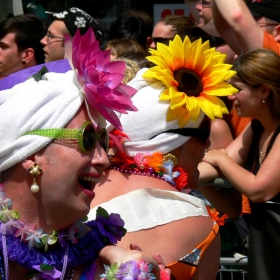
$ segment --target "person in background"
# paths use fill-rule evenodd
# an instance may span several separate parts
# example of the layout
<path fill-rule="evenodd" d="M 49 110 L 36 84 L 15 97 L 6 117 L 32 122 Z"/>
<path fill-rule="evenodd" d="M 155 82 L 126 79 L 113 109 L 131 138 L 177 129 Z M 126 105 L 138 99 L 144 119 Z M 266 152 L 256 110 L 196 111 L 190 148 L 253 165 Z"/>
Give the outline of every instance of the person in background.
<path fill-rule="evenodd" d="M 212 0 L 213 20 L 214 18 L 215 25 L 218 31 L 227 43 L 234 51 L 238 55 L 244 52 L 258 48 L 268 48 L 280 55 L 280 0 L 245 1 L 241 0 Z M 248 7 L 246 4 L 248 1 Z"/>
<path fill-rule="evenodd" d="M 174 39 L 175 35 L 178 34 L 182 40 L 187 36 L 189 37 L 192 42 L 196 39 L 197 39 L 191 32 L 191 28 L 195 25 L 193 21 L 189 18 L 183 15 L 169 15 L 165 17 L 160 19 L 159 21 L 154 27 L 152 34 L 152 40 L 150 43 L 149 48 L 156 49 L 156 44 L 159 42 L 168 45 L 169 41 Z"/>
<path fill-rule="evenodd" d="M 226 177 L 235 188 L 234 192 L 228 192 L 222 189 L 218 190 L 205 186 L 205 191 L 209 200 L 214 202 L 221 207 L 230 202 L 230 196 L 235 197 L 238 192 L 244 194 L 249 198 L 252 211 L 250 221 L 249 245 L 248 268 L 248 280 L 280 279 L 280 268 L 278 264 L 278 253 L 280 249 L 279 235 L 280 175 L 279 171 L 280 149 L 280 83 L 279 79 L 280 71 L 280 56 L 271 50 L 263 49 L 256 49 L 245 53 L 237 57 L 234 62 L 233 69 L 238 73 L 231 79 L 231 83 L 239 90 L 237 94 L 229 97 L 236 109 L 239 116 L 252 118 L 251 122 L 239 136 L 225 149 L 215 150 L 207 152 L 199 166 L 201 182 L 210 180 L 220 176 Z"/>
<path fill-rule="evenodd" d="M 44 62 L 44 54 L 40 42 L 41 38 L 45 35 L 48 27 L 45 21 L 33 15 L 22 14 L 11 17 L 5 20 L 0 23 L 0 79 L 1 79 L 13 73 Z"/>
<path fill-rule="evenodd" d="M 92 29 L 95 35 L 97 40 L 102 44 L 103 40 L 103 34 L 101 28 L 99 24 L 94 18 L 84 11 L 78 8 L 73 7 L 59 13 L 52 13 L 53 21 L 50 25 L 46 33 L 41 38 L 41 42 L 45 55 L 45 62 L 47 62 L 64 59 L 65 57 L 65 47 L 64 43 L 66 33 L 72 37 L 73 37 L 78 29 L 82 35 L 86 33 L 89 29 Z"/>
<path fill-rule="evenodd" d="M 116 60 L 119 56 L 125 53 L 143 53 L 144 55 L 148 55 L 148 54 L 145 49 L 134 40 L 126 37 L 125 38 L 115 39 L 110 40 L 106 43 L 105 50 L 110 50 L 110 60 L 112 61 Z"/>
<path fill-rule="evenodd" d="M 138 16 L 134 14 L 123 14 L 114 20 L 110 25 L 109 31 L 108 40 L 125 38 L 129 38 L 136 41 L 144 50 L 147 50 L 147 38 L 151 36 L 150 24 L 144 19 L 140 15 Z"/>
<path fill-rule="evenodd" d="M 196 8 L 199 14 L 199 21 L 197 22 L 198 26 L 202 26 L 206 24 L 212 20 L 213 18 L 211 4 L 211 0 L 201 0 L 203 1 L 199 1 L 196 5 Z"/>
<path fill-rule="evenodd" d="M 99 207 L 96 221 L 84 222 L 90 208 L 90 204 L 95 195 L 94 188 L 101 178 L 102 172 L 110 164 L 107 156 L 108 140 L 104 116 L 117 127 L 121 128 L 119 121 L 113 118 L 113 111 L 137 110 L 128 97 L 136 91 L 121 83 L 123 62 L 114 62 L 115 67 L 111 67 L 108 55 L 99 49 L 91 29 L 82 37 L 79 33 L 74 36 L 72 49 L 70 38 L 66 38 L 66 49 L 72 53 L 67 53 L 68 59 L 43 65 L 39 72 L 37 66 L 6 77 L 14 86 L 10 88 L 3 79 L 0 83 L 0 114 L 5 117 L 0 118 L 0 166 L 2 182 L 0 186 L 0 260 L 1 279 L 46 279 L 53 280 L 86 279 L 84 280 L 100 279 L 100 271 L 96 270 L 96 260 L 101 261 L 114 268 L 107 267 L 102 278 L 116 279 L 119 274 L 128 278 L 132 268 L 135 275 L 147 280 L 152 279 L 152 271 L 159 280 L 160 275 L 157 263 L 162 261 L 157 254 L 153 260 L 151 256 L 140 251 L 138 246 L 130 245 L 133 250 L 112 245 L 122 238 L 125 233 L 123 220 L 116 214 L 109 214 L 103 209 Z M 112 100 L 100 99 L 106 80 L 110 79 L 112 74 L 114 78 L 114 86 L 106 87 L 106 97 L 111 96 Z M 86 73 L 89 67 L 96 74 L 92 80 Z M 100 93 L 96 83 L 103 85 Z M 85 63 L 84 56 L 91 56 Z M 18 84 L 24 78 L 28 79 Z M 82 44 L 83 48 L 76 48 Z M 32 78 L 29 71 L 33 71 Z M 108 75 L 108 66 L 111 70 Z"/>

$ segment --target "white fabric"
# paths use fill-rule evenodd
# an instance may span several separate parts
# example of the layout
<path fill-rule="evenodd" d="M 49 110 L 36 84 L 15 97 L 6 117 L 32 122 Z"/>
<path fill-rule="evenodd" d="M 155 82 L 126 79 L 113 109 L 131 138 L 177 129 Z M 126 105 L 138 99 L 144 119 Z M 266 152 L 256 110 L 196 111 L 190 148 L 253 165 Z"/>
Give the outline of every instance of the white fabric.
<path fill-rule="evenodd" d="M 191 138 L 171 133 L 160 133 L 167 130 L 179 128 L 178 123 L 178 119 L 170 122 L 166 121 L 167 112 L 170 101 L 159 101 L 160 94 L 164 88 L 163 84 L 161 82 L 152 79 L 148 80 L 143 79 L 142 75 L 148 69 L 143 69 L 138 72 L 136 77 L 128 84 L 139 91 L 131 98 L 138 111 L 120 115 L 120 120 L 122 124 L 124 132 L 129 136 L 130 140 L 124 143 L 124 149 L 128 155 L 133 156 L 138 152 L 151 153 L 158 151 L 165 154 L 186 143 Z M 195 128 L 199 127 L 204 117 L 204 113 L 202 111 L 195 122 L 191 121 L 187 123 L 185 127 Z M 150 140 L 149 139 L 158 134 L 158 136 Z"/>
<path fill-rule="evenodd" d="M 51 140 L 50 138 L 33 135 L 22 136 L 23 134 L 32 130 L 48 128 L 62 128 L 71 120 L 81 106 L 84 101 L 84 96 L 79 90 L 74 81 L 74 71 L 69 71 L 66 73 L 48 73 L 43 76 L 45 79 L 38 82 L 32 78 L 23 83 L 16 85 L 11 89 L 0 92 L 0 168 L 0 172 L 4 171 L 19 162 L 38 151 L 48 144 Z"/>
<path fill-rule="evenodd" d="M 128 232 L 132 232 L 155 227 L 161 225 L 189 217 L 198 216 L 208 216 L 207 210 L 203 201 L 188 194 L 151 188 L 144 189 L 139 189 L 117 197 L 107 202 L 101 204 L 91 209 L 88 215 L 88 219 L 91 220 L 95 219 L 96 213 L 96 209 L 100 206 L 107 210 L 109 214 L 114 213 L 118 213 L 125 222 L 125 227 Z"/>

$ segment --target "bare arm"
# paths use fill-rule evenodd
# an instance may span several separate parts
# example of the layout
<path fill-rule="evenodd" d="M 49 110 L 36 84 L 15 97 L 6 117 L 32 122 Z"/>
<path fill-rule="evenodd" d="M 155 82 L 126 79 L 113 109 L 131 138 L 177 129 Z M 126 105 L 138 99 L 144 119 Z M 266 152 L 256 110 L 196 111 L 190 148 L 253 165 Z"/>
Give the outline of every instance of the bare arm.
<path fill-rule="evenodd" d="M 243 0 L 212 0 L 212 5 L 213 17 L 216 27 L 218 31 L 227 43 L 237 54 L 241 54 L 243 50 L 245 52 L 254 49 L 263 47 L 263 32 L 260 26 L 256 22 L 246 4 Z"/>
<path fill-rule="evenodd" d="M 218 167 L 224 175 L 232 184 L 238 191 L 242 193 L 246 196 L 253 202 L 263 202 L 268 200 L 272 198 L 279 193 L 280 189 L 280 174 L 279 170 L 280 158 L 280 137 L 278 136 L 270 152 L 265 161 L 261 166 L 256 176 L 236 163 L 226 152 L 222 151 L 211 151 L 204 156 L 204 160 L 210 164 Z"/>

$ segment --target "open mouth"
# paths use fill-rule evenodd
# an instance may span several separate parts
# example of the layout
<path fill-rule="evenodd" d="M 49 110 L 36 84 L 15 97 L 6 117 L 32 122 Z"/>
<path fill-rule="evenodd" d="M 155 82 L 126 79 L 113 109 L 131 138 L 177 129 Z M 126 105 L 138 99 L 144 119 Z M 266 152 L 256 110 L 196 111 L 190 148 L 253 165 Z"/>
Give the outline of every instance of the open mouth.
<path fill-rule="evenodd" d="M 78 180 L 80 184 L 82 187 L 83 188 L 90 191 L 93 191 L 95 186 L 98 182 L 98 178 L 97 178 L 90 176 L 80 176 Z"/>

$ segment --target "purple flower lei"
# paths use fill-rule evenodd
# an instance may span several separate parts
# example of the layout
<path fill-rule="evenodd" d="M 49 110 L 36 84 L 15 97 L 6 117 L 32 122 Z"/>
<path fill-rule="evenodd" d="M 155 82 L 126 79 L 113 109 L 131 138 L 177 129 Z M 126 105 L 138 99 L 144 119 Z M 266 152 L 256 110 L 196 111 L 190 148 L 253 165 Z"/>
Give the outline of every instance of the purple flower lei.
<path fill-rule="evenodd" d="M 117 263 L 113 264 L 110 268 L 108 265 L 104 265 L 105 271 L 106 272 L 100 276 L 103 278 L 109 280 L 149 280 L 156 279 L 156 278 L 153 273 L 151 273 L 152 268 L 151 264 L 146 263 L 142 260 L 138 262 L 134 260 L 130 260 L 123 264 L 122 264 L 118 267 Z"/>
<path fill-rule="evenodd" d="M 109 244 L 115 244 L 114 240 L 120 240 L 127 231 L 123 228 L 124 223 L 122 219 L 114 214 L 108 215 L 107 211 L 99 207 L 97 210 L 97 220 L 90 221 L 85 223 L 77 222 L 68 228 L 57 233 L 54 231 L 52 235 L 48 235 L 43 233 L 42 229 L 35 230 L 32 226 L 17 221 L 19 214 L 16 210 L 11 210 L 12 204 L 10 199 L 6 198 L 2 183 L 0 186 L 0 248 L 3 255 L 3 235 L 6 240 L 7 254 L 9 261 L 13 261 L 28 269 L 36 269 L 40 270 L 43 266 L 52 267 L 56 270 L 62 271 L 66 247 L 68 247 L 68 256 L 67 267 L 72 268 L 92 262 L 98 258 L 99 251 L 105 246 Z M 52 245 L 56 242 L 57 246 L 53 246 L 51 250 L 46 249 L 46 245 Z M 85 230 L 87 227 L 90 229 L 86 234 Z M 43 246 L 45 250 L 37 249 Z M 113 236 L 116 232 L 117 236 Z"/>

